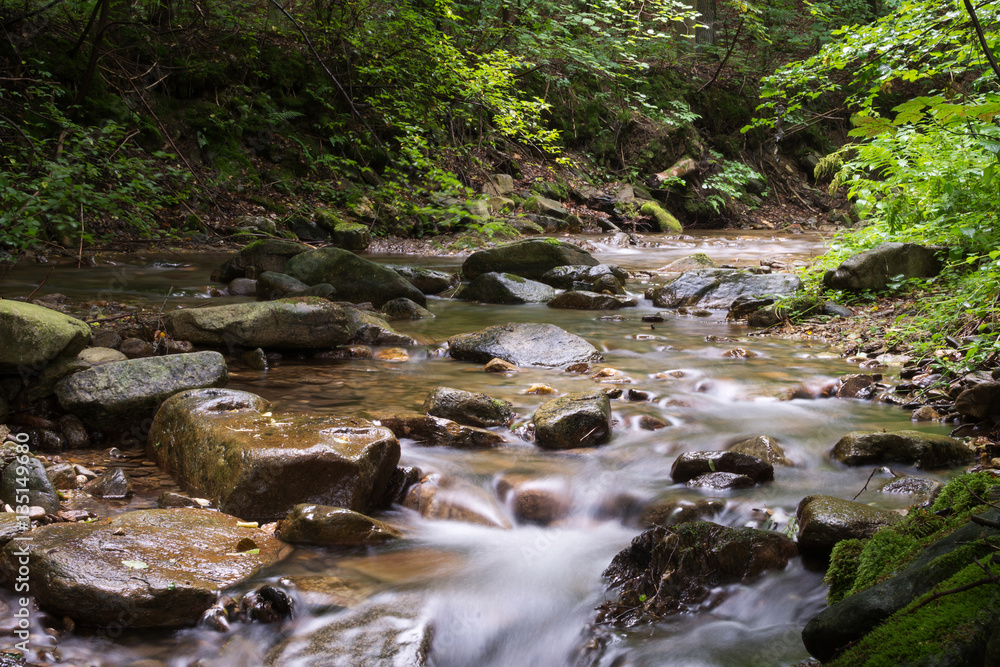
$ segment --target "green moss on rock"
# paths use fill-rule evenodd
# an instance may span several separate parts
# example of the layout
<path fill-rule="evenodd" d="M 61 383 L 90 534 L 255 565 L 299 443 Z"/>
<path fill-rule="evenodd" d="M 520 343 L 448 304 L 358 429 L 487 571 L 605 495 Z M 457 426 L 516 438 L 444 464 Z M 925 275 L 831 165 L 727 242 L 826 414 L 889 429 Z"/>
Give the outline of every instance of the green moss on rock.
<path fill-rule="evenodd" d="M 647 202 L 641 206 L 639 210 L 640 214 L 653 217 L 660 231 L 665 232 L 681 232 L 683 228 L 680 222 L 672 215 L 654 202 Z"/>

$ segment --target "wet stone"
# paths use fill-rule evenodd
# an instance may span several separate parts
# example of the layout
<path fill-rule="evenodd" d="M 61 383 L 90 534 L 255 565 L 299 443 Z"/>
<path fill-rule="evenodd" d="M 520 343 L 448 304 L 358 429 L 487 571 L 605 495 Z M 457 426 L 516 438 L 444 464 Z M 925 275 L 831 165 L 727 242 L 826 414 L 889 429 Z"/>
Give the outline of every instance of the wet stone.
<path fill-rule="evenodd" d="M 509 425 L 513 418 L 513 406 L 509 401 L 496 399 L 484 394 L 446 387 L 438 387 L 429 394 L 423 404 L 423 410 L 430 415 L 447 419 L 463 424 L 480 428 Z"/>
<path fill-rule="evenodd" d="M 132 484 L 128 474 L 120 467 L 114 467 L 87 484 L 83 490 L 87 493 L 97 498 L 110 499 L 119 499 L 128 497 L 133 494 Z"/>
<path fill-rule="evenodd" d="M 793 464 L 787 457 L 781 445 L 772 437 L 765 435 L 761 435 L 732 444 L 727 447 L 728 451 L 745 454 L 756 457 L 774 466 L 792 466 Z"/>
<path fill-rule="evenodd" d="M 876 508 L 860 503 L 825 495 L 814 495 L 804 498 L 799 504 L 796 515 L 799 522 L 798 543 L 803 552 L 820 553 L 828 553 L 836 543 L 842 540 L 869 537 L 883 527 L 898 522 L 903 516 L 894 512 Z"/>
<path fill-rule="evenodd" d="M 684 483 L 687 487 L 707 491 L 722 491 L 751 488 L 756 485 L 753 479 L 745 475 L 725 472 L 713 472 L 700 475 Z"/>
<path fill-rule="evenodd" d="M 279 524 L 277 530 L 279 537 L 286 542 L 312 544 L 326 546 L 365 546 L 379 544 L 400 538 L 401 534 L 398 530 L 387 524 L 360 513 L 342 508 L 309 504 L 301 504 L 295 506 Z"/>
<path fill-rule="evenodd" d="M 758 483 L 770 481 L 774 479 L 774 469 L 771 464 L 755 456 L 731 451 L 696 451 L 682 453 L 675 461 L 671 469 L 671 478 L 678 483 L 685 483 L 694 478 L 704 474 L 715 472 L 727 472 L 746 476 Z"/>

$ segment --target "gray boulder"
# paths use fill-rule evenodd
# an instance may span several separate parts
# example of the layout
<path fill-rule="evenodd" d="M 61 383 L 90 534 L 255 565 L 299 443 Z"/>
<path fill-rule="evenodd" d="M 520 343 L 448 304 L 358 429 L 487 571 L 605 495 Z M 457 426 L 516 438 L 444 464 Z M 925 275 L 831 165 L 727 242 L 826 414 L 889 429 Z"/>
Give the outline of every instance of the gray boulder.
<path fill-rule="evenodd" d="M 774 477 L 774 469 L 771 464 L 755 456 L 731 451 L 692 451 L 681 454 L 674 462 L 671 469 L 671 479 L 677 483 L 683 483 L 702 475 L 715 472 L 724 472 L 747 476 L 757 483 L 771 481 Z"/>
<path fill-rule="evenodd" d="M 151 509 L 127 513 L 88 523 L 55 523 L 33 530 L 31 542 L 8 544 L 0 554 L 0 570 L 8 579 L 18 571 L 18 548 L 27 547 L 30 564 L 29 589 L 42 608 L 59 617 L 68 616 L 81 625 L 126 627 L 134 629 L 194 625 L 205 610 L 215 603 L 220 591 L 245 579 L 278 559 L 281 542 L 261 530 L 241 524 L 237 518 L 213 511 L 197 509 Z"/>
<path fill-rule="evenodd" d="M 307 251 L 296 256 L 288 262 L 285 272 L 310 285 L 328 283 L 334 287 L 338 298 L 355 303 L 371 302 L 378 308 L 394 298 L 405 297 L 421 305 L 426 305 L 426 299 L 423 293 L 394 271 L 342 249 L 329 247 Z"/>
<path fill-rule="evenodd" d="M 202 308 L 189 308 L 168 313 L 163 316 L 168 333 L 176 339 L 187 340 L 200 345 L 298 349 L 324 348 L 346 343 L 351 337 L 347 312 L 327 300 L 314 297 L 297 297 L 266 302 L 244 303 Z"/>
<path fill-rule="evenodd" d="M 416 339 L 396 331 L 383 319 L 376 314 L 351 307 L 345 307 L 344 310 L 348 318 L 348 329 L 350 333 L 348 343 L 352 345 L 415 346 L 421 344 Z"/>
<path fill-rule="evenodd" d="M 800 549 L 804 552 L 823 554 L 829 553 L 837 542 L 847 539 L 867 538 L 885 526 L 891 525 L 901 520 L 902 516 L 892 511 L 879 509 L 868 505 L 826 495 L 812 495 L 802 499 L 797 509 L 797 518 L 799 523 L 798 542 Z"/>
<path fill-rule="evenodd" d="M 78 416 L 89 426 L 102 429 L 116 429 L 150 416 L 162 402 L 175 393 L 190 389 L 225 386 L 228 381 L 228 371 L 224 358 L 217 352 L 202 352 L 143 358 L 105 364 L 67 376 L 56 385 L 55 393 L 62 408 Z"/>
<path fill-rule="evenodd" d="M 533 417 L 535 427 L 536 445 L 546 449 L 565 449 L 595 446 L 602 444 L 610 439 L 612 429 L 610 400 L 603 391 L 591 391 L 568 394 L 548 401 L 538 408 Z"/>
<path fill-rule="evenodd" d="M 482 393 L 477 393 L 446 387 L 438 387 L 427 396 L 423 404 L 423 410 L 430 415 L 452 420 L 461 424 L 482 428 L 508 425 L 514 417 L 513 405 L 505 400 L 496 399 Z"/>
<path fill-rule="evenodd" d="M 401 537 L 401 533 L 389 525 L 360 513 L 343 508 L 303 503 L 295 506 L 277 527 L 277 533 L 282 540 L 287 542 L 319 545 L 324 546 L 365 546 L 379 544 Z"/>
<path fill-rule="evenodd" d="M 256 297 L 261 300 L 270 300 L 299 295 L 310 286 L 301 281 L 286 274 L 272 271 L 267 271 L 258 274 L 256 285 Z"/>
<path fill-rule="evenodd" d="M 42 306 L 6 299 L 0 301 L 0 373 L 16 374 L 29 377 L 43 370 L 48 363 L 58 357 L 73 357 L 90 344 L 92 335 L 89 325 L 79 320 Z"/>
<path fill-rule="evenodd" d="M 532 195 L 523 205 L 525 211 L 558 219 L 566 219 L 569 215 L 569 211 L 560 203 L 556 201 L 540 195 Z"/>
<path fill-rule="evenodd" d="M 603 276 L 610 275 L 617 279 L 622 284 L 626 283 L 628 276 L 627 272 L 615 265 L 600 264 L 596 265 L 575 265 L 559 266 L 548 271 L 538 280 L 558 289 L 572 289 L 576 283 L 582 282 L 591 283 Z"/>
<path fill-rule="evenodd" d="M 637 301 L 631 297 L 600 293 L 590 291 L 574 290 L 561 293 L 546 304 L 551 308 L 585 310 L 615 310 L 627 307 L 637 307 Z"/>
<path fill-rule="evenodd" d="M 780 296 L 793 294 L 801 288 L 801 280 L 796 275 L 779 273 L 765 274 L 755 274 L 735 269 L 698 269 L 683 273 L 675 280 L 654 290 L 651 295 L 653 303 L 656 307 L 669 307 L 694 306 L 713 309 L 729 309 L 739 297 Z"/>
<path fill-rule="evenodd" d="M 382 307 L 381 312 L 389 319 L 411 320 L 422 319 L 431 319 L 435 317 L 433 313 L 427 309 L 404 297 L 391 300 Z"/>
<path fill-rule="evenodd" d="M 964 464 L 972 461 L 974 457 L 972 450 L 960 441 L 946 436 L 905 430 L 893 432 L 871 431 L 857 431 L 849 433 L 839 440 L 833 449 L 831 455 L 833 459 L 850 466 L 877 465 L 888 463 L 902 463 L 928 469 L 940 468 Z"/>
<path fill-rule="evenodd" d="M 220 266 L 211 275 L 211 280 L 220 283 L 228 283 L 237 278 L 246 277 L 255 277 L 266 271 L 277 272 L 284 272 L 285 266 L 290 258 L 305 251 L 309 250 L 309 246 L 297 242 L 277 239 L 266 239 L 253 242 L 249 244 Z"/>
<path fill-rule="evenodd" d="M 836 269 L 829 270 L 824 276 L 823 282 L 828 288 L 852 291 L 873 290 L 882 290 L 887 286 L 891 278 L 898 276 L 909 278 L 932 277 L 939 273 L 942 265 L 937 256 L 938 250 L 914 244 L 902 243 L 883 243 L 877 247 L 854 256 L 845 261 Z"/>
<path fill-rule="evenodd" d="M 554 367 L 586 362 L 586 363 L 603 361 L 602 355 L 587 341 L 554 325 L 541 323 L 509 323 L 502 325 L 497 325 L 475 332 L 454 336 L 449 339 L 449 354 L 454 359 L 485 363 L 497 358 L 519 366 L 539 366 Z"/>
<path fill-rule="evenodd" d="M 727 447 L 728 451 L 749 455 L 762 460 L 774 466 L 792 466 L 793 464 L 787 457 L 781 445 L 772 437 L 765 435 L 760 435 L 737 442 Z"/>
<path fill-rule="evenodd" d="M 573 265 L 595 266 L 600 263 L 587 252 L 575 245 L 552 238 L 531 238 L 476 252 L 466 259 L 462 266 L 462 273 L 466 279 L 473 280 L 482 274 L 492 272 L 511 273 L 526 278 L 538 280 L 548 271 L 558 266 Z"/>
<path fill-rule="evenodd" d="M 389 430 L 362 419 L 295 414 L 271 415 L 268 401 L 247 392 L 218 389 L 184 391 L 168 399 L 156 414 L 147 440 L 147 454 L 190 489 L 217 502 L 221 510 L 249 520 L 271 521 L 284 517 L 293 506 L 302 503 L 324 504 L 364 512 L 375 510 L 386 495 L 400 456 L 399 443 Z"/>
<path fill-rule="evenodd" d="M 456 294 L 456 298 L 460 299 L 485 303 L 504 304 L 546 303 L 555 297 L 557 293 L 555 289 L 543 283 L 528 279 L 509 273 L 489 272 L 478 276 Z"/>
<path fill-rule="evenodd" d="M 458 285 L 461 277 L 457 274 L 451 274 L 441 271 L 423 267 L 399 266 L 391 266 L 390 268 L 425 294 L 438 294 Z"/>
<path fill-rule="evenodd" d="M 35 506 L 42 507 L 46 513 L 53 514 L 59 511 L 59 500 L 57 492 L 50 480 L 42 463 L 35 457 L 29 456 L 26 461 L 15 460 L 6 466 L 0 479 L 0 500 L 14 508 L 25 504 L 20 497 L 27 496 L 27 506 Z M 26 489 L 26 494 L 21 492 Z"/>

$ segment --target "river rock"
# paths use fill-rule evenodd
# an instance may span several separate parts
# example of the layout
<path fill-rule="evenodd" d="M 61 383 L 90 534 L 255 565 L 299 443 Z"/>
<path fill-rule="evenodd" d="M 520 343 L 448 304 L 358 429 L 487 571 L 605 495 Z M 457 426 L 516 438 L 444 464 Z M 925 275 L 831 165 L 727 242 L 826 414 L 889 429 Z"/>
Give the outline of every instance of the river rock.
<path fill-rule="evenodd" d="M 546 272 L 540 277 L 540 281 L 558 289 L 572 289 L 576 283 L 584 282 L 590 284 L 601 277 L 609 275 L 617 279 L 620 284 L 624 284 L 628 276 L 627 272 L 615 265 L 599 264 L 597 265 L 575 265 L 559 266 Z"/>
<path fill-rule="evenodd" d="M 568 210 L 560 203 L 556 201 L 540 195 L 533 195 L 524 204 L 524 210 L 533 213 L 561 219 L 565 219 L 569 214 Z"/>
<path fill-rule="evenodd" d="M 286 542 L 331 546 L 366 546 L 384 543 L 401 537 L 401 533 L 390 525 L 367 516 L 344 508 L 310 504 L 300 504 L 295 506 L 277 527 L 279 537 Z"/>
<path fill-rule="evenodd" d="M 895 523 L 901 519 L 901 515 L 891 511 L 879 509 L 864 504 L 825 495 L 813 495 L 805 497 L 799 504 L 796 515 L 799 523 L 798 540 L 801 551 L 822 554 L 828 553 L 840 540 L 869 537 L 882 528 Z"/>
<path fill-rule="evenodd" d="M 0 512 L 0 550 L 17 536 L 27 532 L 30 524 L 26 524 L 18 514 L 14 512 Z M 17 663 L 19 667 L 21 663 Z"/>
<path fill-rule="evenodd" d="M 460 479 L 435 475 L 430 475 L 410 488 L 402 504 L 427 519 L 460 521 L 490 527 L 509 529 L 512 525 L 493 496 L 482 489 Z"/>
<path fill-rule="evenodd" d="M 971 419 L 980 420 L 1000 416 L 1000 382 L 985 382 L 971 386 L 960 393 L 955 401 L 955 410 L 960 414 Z"/>
<path fill-rule="evenodd" d="M 533 421 L 535 426 L 536 444 L 544 449 L 565 449 L 596 446 L 602 444 L 610 439 L 612 429 L 610 400 L 603 391 L 590 391 L 569 394 L 548 401 L 540 406 L 534 414 Z"/>
<path fill-rule="evenodd" d="M 485 363 L 497 357 L 518 366 L 542 366 L 551 367 L 603 361 L 602 355 L 587 341 L 554 325 L 542 323 L 510 323 L 488 327 L 477 332 L 457 335 L 449 339 L 449 354 L 454 359 Z"/>
<path fill-rule="evenodd" d="M 230 296 L 256 296 L 257 287 L 257 283 L 255 279 L 247 278 L 235 278 L 227 285 L 227 291 Z"/>
<path fill-rule="evenodd" d="M 877 393 L 879 388 L 878 383 L 878 378 L 869 374 L 850 374 L 840 378 L 836 393 L 837 398 L 855 398 L 865 400 L 871 400 Z"/>
<path fill-rule="evenodd" d="M 478 251 L 469 256 L 462 265 L 462 273 L 466 279 L 473 280 L 482 274 L 491 272 L 510 273 L 537 281 L 548 271 L 558 266 L 573 265 L 597 266 L 599 262 L 586 251 L 575 245 L 552 238 L 529 238 L 494 248 Z"/>
<path fill-rule="evenodd" d="M 49 466 L 46 470 L 46 474 L 54 488 L 60 490 L 68 490 L 77 488 L 77 475 L 74 465 L 67 463 L 57 463 Z"/>
<path fill-rule="evenodd" d="M 757 297 L 762 296 L 783 296 L 793 294 L 801 288 L 801 280 L 796 275 L 779 273 L 767 274 L 756 274 L 734 269 L 699 269 L 685 272 L 675 280 L 652 291 L 652 302 L 657 307 L 668 307 L 695 306 L 712 309 L 729 309 L 738 298 L 745 296 Z"/>
<path fill-rule="evenodd" d="M 270 300 L 298 295 L 304 292 L 309 286 L 301 281 L 286 274 L 272 271 L 266 271 L 259 274 L 256 283 L 256 297 L 261 300 Z"/>
<path fill-rule="evenodd" d="M 705 253 L 696 253 L 689 256 L 679 258 L 656 270 L 659 273 L 681 273 L 693 270 L 711 268 L 717 268 L 717 264 Z"/>
<path fill-rule="evenodd" d="M 435 316 L 432 312 L 407 298 L 401 297 L 388 302 L 382 307 L 381 311 L 388 319 L 416 320 L 419 319 L 433 319 Z"/>
<path fill-rule="evenodd" d="M 187 308 L 163 315 L 167 330 L 174 338 L 181 338 L 203 345 L 256 348 L 309 349 L 330 347 L 346 343 L 350 338 L 347 313 L 340 307 L 324 299 L 313 297 L 300 297 L 263 302 L 232 304 L 202 308 Z"/>
<path fill-rule="evenodd" d="M 375 421 L 393 432 L 398 439 L 407 438 L 426 446 L 443 446 L 464 449 L 487 449 L 502 445 L 507 441 L 501 434 L 486 429 L 463 425 L 451 420 L 424 414 L 414 413 L 383 416 L 378 416 Z"/>
<path fill-rule="evenodd" d="M 672 498 L 664 500 L 658 500 L 642 508 L 639 517 L 640 524 L 645 528 L 674 525 L 694 521 L 710 519 L 727 510 L 725 501 L 715 498 L 708 498 L 693 502 L 688 500 Z"/>
<path fill-rule="evenodd" d="M 717 472 L 733 473 L 747 476 L 757 483 L 772 481 L 774 477 L 774 468 L 771 464 L 755 456 L 733 451 L 692 451 L 681 454 L 674 462 L 671 469 L 671 479 L 677 483 L 685 483 L 694 478 L 708 473 Z"/>
<path fill-rule="evenodd" d="M 446 387 L 438 387 L 427 396 L 422 407 L 427 414 L 452 420 L 462 424 L 483 428 L 508 425 L 514 417 L 513 405 L 508 401 L 494 398 L 482 393 L 477 393 Z"/>
<path fill-rule="evenodd" d="M 129 359 L 138 359 L 150 357 L 155 354 L 155 350 L 149 342 L 138 338 L 130 337 L 123 340 L 118 349 Z"/>
<path fill-rule="evenodd" d="M 774 466 L 793 466 L 792 462 L 787 457 L 781 445 L 772 437 L 765 435 L 760 435 L 755 437 L 743 440 L 728 446 L 727 451 L 750 455 L 766 462 Z"/>
<path fill-rule="evenodd" d="M 687 487 L 711 492 L 714 491 L 725 491 L 749 488 L 756 486 L 754 480 L 747 476 L 739 474 L 726 472 L 710 472 L 698 476 L 686 482 Z"/>
<path fill-rule="evenodd" d="M 21 506 L 35 506 L 43 508 L 47 514 L 56 514 L 59 510 L 59 500 L 57 492 L 48 477 L 45 469 L 40 460 L 32 456 L 27 456 L 26 459 L 17 459 L 6 465 L 0 478 L 0 500 L 14 508 Z M 26 495 L 27 502 L 23 502 Z M 20 492 L 26 489 L 26 493 Z"/>
<path fill-rule="evenodd" d="M 73 357 L 91 343 L 91 331 L 89 325 L 79 320 L 42 306 L 6 299 L 0 301 L 0 350 L 0 373 L 9 373 L 29 377 L 43 370 L 47 364 L 57 357 Z"/>
<path fill-rule="evenodd" d="M 569 515 L 572 505 L 572 492 L 565 477 L 534 477 L 518 474 L 504 474 L 496 483 L 497 496 L 509 506 L 515 518 L 520 522 L 547 525 L 565 518 Z"/>
<path fill-rule="evenodd" d="M 946 436 L 907 430 L 893 432 L 871 431 L 857 431 L 849 433 L 839 440 L 831 452 L 832 459 L 850 466 L 877 465 L 894 462 L 914 465 L 920 468 L 931 469 L 959 465 L 973 461 L 973 451 L 960 441 Z"/>
<path fill-rule="evenodd" d="M 83 490 L 92 496 L 104 499 L 122 499 L 133 495 L 133 490 L 131 480 L 123 468 L 115 466 L 94 480 L 85 485 Z"/>
<path fill-rule="evenodd" d="M 316 224 L 329 232 L 332 243 L 338 247 L 354 252 L 364 251 L 371 243 L 371 232 L 368 226 L 360 223 L 347 221 L 340 219 L 330 211 L 319 211 L 315 217 Z"/>
<path fill-rule="evenodd" d="M 974 581 L 983 575 L 972 559 L 986 560 L 995 551 L 989 541 L 996 536 L 996 529 L 970 522 L 923 549 L 897 574 L 829 606 L 807 624 L 802 633 L 803 642 L 812 655 L 829 661 L 848 646 L 856 646 L 863 653 L 885 653 L 878 658 L 886 664 L 917 664 L 956 667 L 991 662 L 983 657 L 993 642 L 998 611 L 997 597 L 979 585 L 965 591 L 951 590 L 923 608 L 891 617 L 933 589 L 951 589 L 943 583 L 965 570 L 975 568 L 970 579 Z M 877 641 L 900 636 L 904 633 L 908 640 L 893 646 L 880 645 Z M 995 509 L 980 515 L 988 521 L 996 522 L 1000 515 Z M 898 653 L 923 654 L 925 659 L 911 662 Z M 842 662 L 842 664 L 862 664 L 864 658 L 857 662 Z M 917 613 L 925 618 L 916 620 Z"/>
<path fill-rule="evenodd" d="M 431 652 L 434 633 L 429 621 L 422 614 L 426 602 L 419 597 L 403 595 L 388 599 L 376 598 L 358 607 L 336 615 L 328 615 L 304 627 L 305 631 L 278 644 L 269 651 L 264 664 L 270 667 L 424 667 Z"/>
<path fill-rule="evenodd" d="M 309 250 L 309 246 L 293 241 L 274 239 L 265 239 L 250 243 L 212 272 L 210 279 L 214 282 L 221 283 L 229 283 L 236 278 L 245 277 L 256 277 L 265 272 L 283 272 L 289 259 L 303 252 Z"/>
<path fill-rule="evenodd" d="M 348 306 L 343 309 L 348 318 L 348 329 L 351 335 L 348 341 L 349 345 L 371 345 L 402 346 L 406 347 L 420 345 L 419 341 L 409 336 L 398 332 L 379 316 L 371 312 Z"/>
<path fill-rule="evenodd" d="M 892 479 L 887 481 L 878 488 L 878 493 L 905 495 L 914 496 L 923 501 L 928 501 L 934 498 L 943 487 L 942 483 L 932 479 L 906 476 Z"/>
<path fill-rule="evenodd" d="M 543 283 L 528 279 L 509 273 L 489 272 L 478 276 L 456 294 L 456 298 L 484 303 L 505 304 L 544 303 L 554 298 L 557 293 L 555 289 Z"/>
<path fill-rule="evenodd" d="M 175 393 L 189 389 L 224 386 L 228 381 L 228 372 L 224 358 L 217 352 L 206 351 L 194 353 L 163 356 L 109 363 L 67 376 L 56 385 L 56 395 L 62 408 L 78 416 L 91 427 L 107 430 L 119 428 L 152 415 L 159 404 Z"/>
<path fill-rule="evenodd" d="M 626 307 L 637 307 L 637 301 L 631 297 L 585 291 L 575 290 L 564 292 L 548 302 L 548 306 L 554 308 L 584 310 L 615 310 Z"/>
<path fill-rule="evenodd" d="M 460 284 L 460 276 L 456 274 L 451 274 L 441 271 L 423 267 L 391 266 L 390 268 L 401 276 L 424 294 L 437 295 Z"/>
<path fill-rule="evenodd" d="M 875 290 L 882 290 L 888 285 L 890 278 L 900 276 L 907 278 L 936 276 L 940 271 L 941 263 L 937 256 L 938 250 L 914 244 L 894 243 L 885 243 L 847 259 L 836 269 L 829 270 L 824 276 L 823 283 L 830 288 L 850 291 Z"/>
<path fill-rule="evenodd" d="M 324 504 L 365 512 L 377 509 L 394 475 L 400 454 L 399 443 L 389 430 L 361 419 L 294 414 L 271 415 L 269 402 L 249 392 L 217 389 L 185 391 L 168 399 L 156 414 L 147 440 L 147 454 L 189 488 L 216 502 L 222 511 L 251 520 L 273 520 L 283 517 L 293 506 L 302 503 Z"/>
<path fill-rule="evenodd" d="M 338 298 L 355 303 L 370 302 L 378 307 L 395 298 L 406 297 L 422 306 L 426 306 L 426 296 L 394 271 L 342 249 L 328 247 L 308 251 L 294 257 L 287 264 L 286 273 L 310 285 L 328 283 L 334 287 Z"/>
<path fill-rule="evenodd" d="M 731 528 L 704 521 L 695 521 L 668 528 L 655 526 L 634 539 L 631 545 L 617 555 L 603 574 L 609 581 L 609 589 L 620 588 L 617 601 L 601 605 L 600 621 L 617 625 L 630 625 L 638 622 L 658 620 L 709 600 L 713 590 L 720 586 L 748 581 L 766 571 L 784 569 L 797 552 L 794 542 L 780 533 L 749 528 Z"/>
<path fill-rule="evenodd" d="M 280 542 L 260 529 L 242 526 L 237 518 L 216 512 L 196 509 L 151 509 L 127 513 L 88 523 L 57 523 L 34 529 L 30 543 L 26 543 L 30 561 L 30 590 L 43 609 L 59 616 L 69 616 L 80 625 L 103 626 L 114 624 L 131 629 L 193 625 L 215 601 L 220 590 L 240 582 L 279 557 Z M 17 568 L 16 543 L 11 543 L 0 554 L 0 569 L 9 577 Z"/>
<path fill-rule="evenodd" d="M 128 358 L 125 354 L 115 349 L 99 347 L 88 347 L 77 354 L 77 358 L 93 366 L 112 362 L 128 360 Z"/>
<path fill-rule="evenodd" d="M 620 281 L 614 276 L 610 274 L 605 274 L 595 279 L 589 286 L 590 291 L 605 294 L 611 294 L 622 297 L 626 295 L 625 289 Z"/>

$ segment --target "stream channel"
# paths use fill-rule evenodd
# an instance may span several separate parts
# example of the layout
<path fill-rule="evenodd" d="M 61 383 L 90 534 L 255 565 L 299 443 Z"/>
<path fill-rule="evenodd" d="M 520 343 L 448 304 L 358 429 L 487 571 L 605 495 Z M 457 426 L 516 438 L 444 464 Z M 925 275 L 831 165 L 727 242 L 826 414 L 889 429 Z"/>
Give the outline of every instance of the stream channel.
<path fill-rule="evenodd" d="M 266 371 L 256 371 L 230 356 L 231 388 L 252 391 L 274 402 L 274 410 L 351 416 L 418 411 L 427 394 L 438 385 L 479 392 L 511 401 L 517 413 L 513 429 L 524 425 L 547 396 L 524 393 L 533 383 L 547 384 L 562 394 L 599 387 L 591 375 L 528 367 L 512 374 L 484 373 L 478 365 L 434 354 L 446 337 L 509 321 L 550 322 L 587 339 L 606 356 L 602 366 L 620 370 L 633 381 L 623 387 L 649 393 L 647 401 L 612 400 L 615 424 L 611 442 L 593 450 L 545 451 L 505 430 L 507 445 L 488 451 L 422 447 L 403 439 L 401 465 L 453 478 L 494 499 L 499 476 L 514 473 L 545 479 L 571 499 L 570 516 L 549 527 L 519 524 L 499 501 L 497 510 L 515 526 L 507 531 L 455 521 L 429 520 L 401 507 L 379 516 L 404 531 L 405 540 L 366 550 L 298 549 L 242 589 L 270 582 L 293 593 L 297 604 L 293 620 L 269 625 L 236 623 L 227 634 L 200 627 L 164 633 L 78 632 L 59 636 L 57 650 L 63 664 L 86 665 L 393 665 L 407 663 L 393 648 L 431 636 L 429 664 L 444 667 L 577 665 L 606 590 L 601 571 L 642 529 L 608 510 L 626 498 L 641 504 L 669 498 L 703 499 L 705 495 L 670 481 L 671 463 L 684 450 L 720 449 L 740 439 L 763 434 L 779 440 L 795 467 L 776 469 L 774 482 L 726 496 L 727 509 L 713 520 L 723 524 L 760 526 L 766 511 L 781 529 L 803 497 L 817 492 L 851 499 L 866 484 L 870 468 L 849 469 L 829 461 L 828 452 L 840 437 L 851 430 L 915 428 L 945 433 L 941 425 L 911 425 L 908 412 L 895 407 L 844 399 L 782 400 L 782 394 L 800 385 L 818 387 L 858 368 L 821 343 L 749 336 L 749 328 L 728 322 L 721 310 L 701 318 L 667 311 L 665 321 L 651 325 L 640 318 L 657 311 L 642 295 L 648 285 L 632 279 L 626 287 L 640 306 L 611 313 L 549 309 L 543 305 L 501 306 L 428 298 L 435 319 L 392 323 L 395 329 L 434 343 L 411 349 L 405 362 L 284 357 Z M 787 569 L 716 593 L 719 604 L 656 624 L 609 630 L 607 648 L 595 663 L 602 666 L 706 666 L 792 665 L 808 656 L 799 637 L 802 626 L 824 606 L 823 564 L 795 559 Z M 74 300 L 102 299 L 160 305 L 171 290 L 166 308 L 205 304 L 218 255 L 162 253 L 121 257 L 92 268 L 58 265 L 37 296 L 59 291 Z M 792 263 L 822 252 L 824 240 L 816 236 L 706 232 L 681 238 L 647 237 L 659 247 L 619 249 L 588 238 L 598 259 L 631 270 L 651 270 L 693 252 L 705 252 L 717 262 L 756 265 L 762 257 Z M 143 460 L 141 446 L 122 453 L 137 471 L 136 494 L 129 502 L 80 504 L 102 515 L 153 506 L 161 491 L 179 489 Z M 24 298 L 46 274 L 48 267 L 20 265 L 0 282 L 0 296 Z M 460 271 L 461 257 L 369 256 L 376 261 Z M 328 627 L 325 655 L 308 659 L 297 651 Z M 105 449 L 70 454 L 96 469 L 114 464 Z M 891 508 L 902 508 L 902 500 L 865 491 L 857 500 Z M 668 425 L 652 432 L 639 426 L 642 416 L 655 417 Z M 722 354 L 735 347 L 750 349 L 757 357 L 735 360 Z M 901 466 L 899 472 L 929 476 Z"/>

